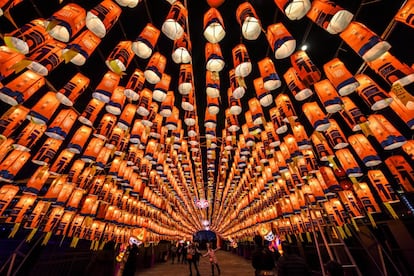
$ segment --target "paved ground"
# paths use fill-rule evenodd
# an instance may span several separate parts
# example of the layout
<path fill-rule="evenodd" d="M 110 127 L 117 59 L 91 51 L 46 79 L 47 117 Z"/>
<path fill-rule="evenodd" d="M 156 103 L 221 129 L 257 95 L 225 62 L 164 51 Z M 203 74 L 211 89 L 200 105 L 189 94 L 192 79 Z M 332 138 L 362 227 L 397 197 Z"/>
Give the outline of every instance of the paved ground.
<path fill-rule="evenodd" d="M 250 276 L 254 275 L 254 271 L 249 260 L 226 251 L 219 250 L 216 254 L 220 266 L 221 272 L 221 276 Z M 189 271 L 188 264 L 171 264 L 171 261 L 164 263 L 157 263 L 153 268 L 142 271 L 137 272 L 135 276 L 153 276 L 157 275 L 164 276 L 176 276 L 189 275 Z M 208 257 L 201 257 L 199 265 L 199 269 L 201 276 L 206 276 L 211 275 L 211 269 Z M 196 274 L 193 267 L 193 275 L 196 276 Z M 217 272 L 214 273 L 217 275 Z"/>

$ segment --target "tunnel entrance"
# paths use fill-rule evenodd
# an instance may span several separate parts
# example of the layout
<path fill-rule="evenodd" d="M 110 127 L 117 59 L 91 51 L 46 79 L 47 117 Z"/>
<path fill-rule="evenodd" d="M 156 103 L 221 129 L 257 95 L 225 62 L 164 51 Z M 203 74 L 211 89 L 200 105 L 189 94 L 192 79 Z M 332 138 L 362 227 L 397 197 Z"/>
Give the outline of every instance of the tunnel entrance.
<path fill-rule="evenodd" d="M 196 232 L 193 236 L 193 241 L 199 243 L 199 247 L 201 250 L 205 250 L 206 248 L 207 243 L 211 242 L 213 246 L 213 248 L 215 248 L 217 243 L 217 238 L 216 234 L 212 231 L 208 230 L 203 230 Z"/>

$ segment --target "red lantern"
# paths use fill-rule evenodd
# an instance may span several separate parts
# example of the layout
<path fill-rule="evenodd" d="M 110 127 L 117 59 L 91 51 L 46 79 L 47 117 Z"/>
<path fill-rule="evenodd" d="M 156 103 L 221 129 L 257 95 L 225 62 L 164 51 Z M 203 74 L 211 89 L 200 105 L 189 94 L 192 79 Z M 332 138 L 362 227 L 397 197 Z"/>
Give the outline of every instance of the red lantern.
<path fill-rule="evenodd" d="M 63 62 L 62 50 L 65 48 L 65 44 L 51 39 L 48 43 L 35 51 L 28 57 L 31 62 L 27 67 L 38 74 L 43 75 L 41 76 L 46 76 Z"/>
<path fill-rule="evenodd" d="M 367 62 L 372 61 L 380 57 L 380 56 L 391 48 L 391 46 L 388 42 L 384 41 L 376 34 L 367 27 L 359 22 L 353 21 L 349 25 L 340 35 L 344 42 L 348 44 L 353 50 Z"/>
<path fill-rule="evenodd" d="M 392 100 L 383 89 L 370 78 L 366 75 L 360 74 L 356 76 L 357 81 L 361 84 L 356 89 L 359 95 L 371 109 L 371 110 L 376 111 L 383 109 L 389 106 L 389 105 Z"/>
<path fill-rule="evenodd" d="M 84 146 L 89 138 L 91 133 L 92 133 L 92 129 L 89 127 L 82 125 L 73 135 L 67 147 L 68 150 L 77 154 L 79 154 L 82 150 Z"/>
<path fill-rule="evenodd" d="M 90 30 L 84 30 L 81 34 L 74 38 L 71 42 L 66 45 L 65 49 L 62 50 L 62 55 L 66 63 L 70 62 L 76 65 L 80 66 L 84 65 L 86 61 L 92 54 L 101 42 L 101 39 Z"/>
<path fill-rule="evenodd" d="M 193 74 L 192 65 L 190 64 L 181 64 L 180 66 L 180 70 L 178 84 L 178 90 L 181 95 L 188 95 L 193 89 L 193 83 L 192 85 L 193 79 Z"/>
<path fill-rule="evenodd" d="M 126 99 L 126 97 L 124 93 L 124 87 L 120 86 L 117 86 L 114 90 L 111 96 L 111 98 L 109 102 L 105 107 L 106 111 L 114 115 L 120 115 L 123 109 Z"/>
<path fill-rule="evenodd" d="M 203 27 L 204 31 L 203 34 L 206 39 L 211 43 L 218 43 L 224 38 L 225 34 L 225 29 L 223 19 L 219 11 L 215 8 L 221 5 L 225 0 L 207 0 L 208 4 L 212 7 L 204 14 Z"/>
<path fill-rule="evenodd" d="M 319 26 L 323 28 L 331 34 L 336 34 L 340 33 L 345 30 L 353 18 L 353 14 L 346 10 L 345 10 L 334 2 L 321 0 L 312 1 L 311 10 L 305 15 L 310 19 Z"/>
<path fill-rule="evenodd" d="M 342 110 L 342 106 L 343 104 L 341 99 L 337 92 L 329 80 L 326 79 L 321 81 L 314 84 L 314 87 L 315 91 L 319 98 L 321 103 L 324 105 L 325 109 L 328 113 L 335 113 L 341 110 Z"/>
<path fill-rule="evenodd" d="M 186 63 L 186 64 L 191 62 L 191 52 L 192 48 L 190 39 L 186 33 L 185 32 L 182 36 L 174 41 L 172 56 L 173 61 L 177 64 Z"/>
<path fill-rule="evenodd" d="M 86 21 L 86 27 L 96 35 L 100 38 L 103 38 L 115 24 L 118 20 L 122 12 L 121 8 L 110 0 L 104 0 L 92 9 L 87 12 Z"/>
<path fill-rule="evenodd" d="M 163 73 L 160 81 L 155 85 L 152 96 L 154 100 L 158 102 L 162 102 L 166 99 L 167 93 L 170 87 L 171 77 L 170 75 Z"/>
<path fill-rule="evenodd" d="M 357 81 L 345 66 L 343 62 L 337 58 L 335 58 L 330 61 L 324 64 L 323 68 L 325 73 L 327 77 L 341 96 L 345 96 L 355 91 L 355 89 L 360 85 Z"/>
<path fill-rule="evenodd" d="M 277 109 L 278 107 L 279 112 L 279 116 L 282 117 L 284 122 L 288 122 L 295 121 L 297 118 L 296 112 L 290 99 L 286 94 L 280 94 L 276 97 L 275 101 Z"/>
<path fill-rule="evenodd" d="M 48 166 L 39 166 L 32 176 L 31 176 L 26 185 L 26 188 L 25 192 L 34 193 L 34 194 L 38 194 L 43 187 L 50 175 L 48 171 Z"/>
<path fill-rule="evenodd" d="M 315 130 L 320 132 L 328 129 L 330 125 L 330 123 L 327 117 L 316 102 L 307 102 L 309 103 L 305 103 L 302 107 L 302 110 L 309 121 Z"/>
<path fill-rule="evenodd" d="M 48 129 L 46 130 L 45 134 L 49 137 L 61 140 L 65 140 L 72 127 L 76 121 L 76 120 L 78 116 L 76 112 L 74 110 L 70 109 L 63 109 L 65 110 L 61 110 L 55 118 L 49 125 Z"/>
<path fill-rule="evenodd" d="M 63 104 L 67 106 L 72 106 L 75 101 L 86 89 L 89 84 L 90 80 L 85 76 L 80 73 L 78 73 L 73 76 L 69 82 L 65 84 L 63 88 L 58 91 L 56 95 L 57 99 Z"/>
<path fill-rule="evenodd" d="M 93 137 L 89 142 L 81 157 L 81 160 L 88 163 L 94 162 L 96 159 L 96 158 L 104 145 L 105 142 L 103 140 Z"/>
<path fill-rule="evenodd" d="M 92 93 L 92 97 L 96 99 L 105 103 L 109 102 L 113 92 L 118 85 L 120 81 L 120 75 L 110 71 L 108 71 L 103 77 L 100 82 L 95 89 L 96 90 Z"/>
<path fill-rule="evenodd" d="M 357 162 L 350 151 L 346 148 L 335 151 L 335 154 L 338 160 L 348 177 L 359 177 L 363 175 L 363 173 Z"/>
<path fill-rule="evenodd" d="M 88 126 L 92 127 L 94 122 L 102 109 L 104 107 L 105 103 L 99 100 L 95 99 L 91 99 L 88 104 L 85 108 L 83 112 L 78 118 L 79 121 L 84 124 Z"/>
<path fill-rule="evenodd" d="M 342 97 L 343 107 L 343 108 L 340 112 L 341 116 L 352 130 L 352 131 L 356 131 L 361 130 L 361 128 L 360 124 L 361 124 L 367 121 L 367 119 L 363 113 L 361 111 L 350 98 L 346 97 Z"/>
<path fill-rule="evenodd" d="M 296 71 L 293 67 L 290 67 L 283 76 L 286 82 L 289 89 L 292 93 L 296 100 L 301 101 L 302 101 L 310 97 L 313 93 L 311 89 L 305 86 L 305 85 L 299 78 Z"/>
<path fill-rule="evenodd" d="M 3 181 L 8 182 L 12 182 L 14 178 L 16 175 L 30 158 L 30 153 L 25 151 L 15 150 L 13 150 L 0 164 L 0 180 Z"/>
<path fill-rule="evenodd" d="M 305 51 L 300 50 L 296 52 L 290 57 L 291 63 L 293 67 L 298 74 L 299 78 L 303 81 L 305 86 L 309 86 L 315 83 L 320 80 L 321 76 L 321 72 L 319 70 L 309 57 Z"/>
<path fill-rule="evenodd" d="M 298 20 L 302 18 L 307 14 L 311 7 L 311 2 L 308 0 L 299 1 L 291 0 L 274 0 L 275 3 L 282 12 L 291 20 Z"/>
<path fill-rule="evenodd" d="M 348 146 L 347 140 L 345 135 L 341 129 L 341 128 L 334 119 L 329 119 L 330 126 L 329 127 L 326 131 L 326 136 L 329 143 L 332 148 L 336 150 L 344 148 Z"/>
<path fill-rule="evenodd" d="M 165 99 L 161 104 L 159 114 L 163 117 L 167 117 L 167 118 L 171 116 L 173 112 L 175 100 L 174 92 L 172 91 L 168 91 Z"/>
<path fill-rule="evenodd" d="M 281 86 L 281 82 L 279 77 L 276 71 L 275 66 L 273 62 L 270 58 L 266 57 L 258 62 L 258 65 L 261 77 L 263 80 L 264 88 L 269 91 L 275 90 Z"/>
<path fill-rule="evenodd" d="M 145 59 L 149 58 L 152 54 L 155 47 L 160 34 L 160 30 L 158 30 L 155 26 L 150 23 L 147 23 L 147 24 L 141 32 L 139 36 L 137 38 L 132 44 L 132 49 L 135 54 L 139 57 Z"/>
<path fill-rule="evenodd" d="M 369 170 L 368 173 L 368 177 L 370 181 L 376 190 L 378 194 L 383 202 L 391 203 L 400 201 L 397 195 L 397 194 L 394 190 L 389 182 L 381 170 Z"/>
<path fill-rule="evenodd" d="M 162 26 L 162 31 L 169 39 L 174 40 L 178 39 L 179 38 L 183 35 L 185 31 L 185 27 L 186 19 L 188 16 L 188 11 L 180 1 L 175 1 L 172 5 L 168 14 Z"/>
<path fill-rule="evenodd" d="M 273 102 L 273 97 L 271 93 L 267 90 L 264 87 L 263 79 L 261 78 L 257 78 L 253 81 L 257 99 L 259 100 L 260 104 L 264 107 L 266 107 L 272 104 Z"/>
<path fill-rule="evenodd" d="M 370 167 L 378 165 L 383 162 L 382 161 L 376 150 L 373 147 L 367 138 L 362 134 L 354 134 L 356 135 L 349 136 L 348 139 L 349 142 L 352 147 L 357 154 L 358 157 L 362 160 L 365 165 L 365 166 Z"/>
<path fill-rule="evenodd" d="M 9 137 L 17 128 L 17 127 L 21 125 L 25 119 L 29 111 L 29 109 L 28 109 L 23 106 L 19 105 L 15 105 L 8 109 L 0 118 L 0 138 L 3 137 Z"/>
<path fill-rule="evenodd" d="M 23 194 L 13 208 L 13 209 L 9 216 L 6 220 L 6 223 L 13 223 L 18 224 L 16 223 L 21 223 L 25 217 L 26 212 L 32 207 L 37 197 L 36 195 L 30 194 Z"/>
<path fill-rule="evenodd" d="M 206 74 L 206 95 L 212 98 L 218 98 L 220 95 L 220 79 L 218 73 L 209 71 L 207 69 Z"/>
<path fill-rule="evenodd" d="M 36 164 L 41 165 L 48 165 L 51 163 L 63 142 L 62 140 L 58 140 L 53 138 L 48 138 L 43 144 L 41 148 L 37 151 L 35 156 L 33 157 L 31 161 Z"/>
<path fill-rule="evenodd" d="M 414 171 L 412 167 L 405 159 L 403 156 L 399 155 L 395 155 L 390 157 L 385 160 L 385 163 L 392 174 L 396 183 L 399 185 L 401 185 L 406 192 L 414 192 L 414 185 L 413 187 L 414 179 Z"/>
<path fill-rule="evenodd" d="M 395 20 L 403 23 L 413 28 L 414 28 L 413 13 L 414 15 L 414 4 L 413 0 L 409 0 L 405 2 L 404 3 L 404 4 L 397 13 L 394 17 Z"/>
<path fill-rule="evenodd" d="M 80 6 L 74 3 L 69 3 L 56 12 L 45 22 L 45 26 L 50 35 L 54 38 L 62 42 L 67 42 L 77 35 L 77 34 L 85 25 L 86 11 Z"/>
<path fill-rule="evenodd" d="M 161 81 L 162 73 L 163 75 L 166 65 L 166 60 L 165 56 L 164 56 L 158 52 L 155 52 L 151 57 L 148 63 L 144 72 L 145 79 L 151 84 L 155 84 Z"/>
<path fill-rule="evenodd" d="M 274 57 L 277 59 L 282 59 L 288 57 L 295 51 L 296 45 L 296 41 L 286 28 L 282 23 L 273 24 L 268 26 L 266 35 L 269 43 L 274 53 Z"/>
<path fill-rule="evenodd" d="M 370 213 L 374 213 L 381 212 L 381 210 L 378 205 L 374 198 L 370 189 L 367 183 L 359 183 L 354 185 L 354 188 L 355 192 L 360 200 L 361 200 L 362 204 L 367 212 Z"/>
<path fill-rule="evenodd" d="M 21 74 L 13 80 L 8 83 L 3 87 L 0 87 L 0 100 L 10 105 L 15 105 L 23 103 L 42 87 L 45 83 L 45 79 L 40 75 L 32 71 L 28 70 Z"/>
<path fill-rule="evenodd" d="M 251 73 L 252 69 L 252 65 L 247 49 L 244 44 L 237 44 L 232 50 L 233 63 L 235 70 L 235 76 L 238 77 L 246 77 Z"/>
<path fill-rule="evenodd" d="M 28 119 L 37 124 L 47 124 L 49 120 L 57 109 L 60 103 L 56 97 L 56 94 L 53 92 L 47 92 L 33 107 L 27 116 L 27 120 Z"/>
<path fill-rule="evenodd" d="M 138 100 L 139 96 L 139 92 L 143 89 L 144 85 L 145 79 L 144 73 L 139 69 L 137 68 L 132 74 L 128 81 L 128 82 L 125 88 L 124 93 L 128 98 L 134 101 Z"/>
<path fill-rule="evenodd" d="M 260 20 L 256 13 L 254 7 L 248 2 L 244 2 L 237 7 L 236 13 L 236 17 L 237 21 L 241 27 L 242 34 L 245 39 L 250 40 L 256 40 L 261 33 L 262 28 Z"/>
<path fill-rule="evenodd" d="M 112 130 L 115 126 L 117 117 L 115 115 L 108 113 L 106 113 L 100 121 L 100 122 L 97 128 L 96 127 L 96 131 L 93 135 L 103 140 L 107 139 L 109 136 Z"/>
<path fill-rule="evenodd" d="M 10 185 L 3 185 L 0 189 L 0 215 L 2 215 L 7 208 L 8 206 L 15 197 L 17 194 L 19 190 L 19 188 L 18 186 Z"/>
<path fill-rule="evenodd" d="M 219 72 L 223 69 L 225 64 L 221 49 L 219 44 L 217 43 L 211 43 L 207 42 L 205 45 L 205 52 L 206 66 L 206 70 L 213 72 Z"/>
<path fill-rule="evenodd" d="M 132 49 L 132 42 L 130 41 L 120 41 L 115 48 L 111 51 L 110 55 L 106 59 L 105 63 L 109 69 L 113 72 L 118 74 L 122 74 L 127 68 L 132 60 L 134 56 L 134 53 Z"/>
<path fill-rule="evenodd" d="M 400 147 L 406 143 L 406 139 L 383 115 L 377 114 L 373 114 L 368 117 L 369 128 L 373 134 L 376 139 L 381 145 L 385 150 L 392 150 Z"/>
<path fill-rule="evenodd" d="M 62 150 L 51 166 L 49 172 L 50 170 L 50 173 L 55 175 L 57 174 L 61 174 L 66 170 L 68 166 L 71 162 L 75 154 L 65 149 L 66 150 Z"/>

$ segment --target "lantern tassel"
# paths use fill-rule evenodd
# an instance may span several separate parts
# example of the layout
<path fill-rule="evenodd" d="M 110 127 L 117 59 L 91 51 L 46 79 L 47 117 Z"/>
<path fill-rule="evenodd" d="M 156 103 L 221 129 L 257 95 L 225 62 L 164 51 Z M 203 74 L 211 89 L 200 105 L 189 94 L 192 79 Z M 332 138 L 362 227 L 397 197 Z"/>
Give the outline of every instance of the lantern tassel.
<path fill-rule="evenodd" d="M 19 228 L 21 224 L 22 223 L 15 223 L 13 228 L 11 232 L 8 237 L 9 238 L 13 238 L 19 229 Z"/>
<path fill-rule="evenodd" d="M 377 228 L 376 222 L 375 221 L 372 215 L 373 214 L 368 212 L 368 217 L 370 221 L 372 226 L 375 228 Z"/>
<path fill-rule="evenodd" d="M 312 241 L 310 232 L 306 232 L 306 237 L 308 242 L 311 243 Z"/>
<path fill-rule="evenodd" d="M 32 230 L 26 239 L 26 242 L 31 242 L 32 239 L 36 233 L 38 229 L 39 228 L 33 228 Z"/>
<path fill-rule="evenodd" d="M 397 214 L 390 204 L 389 202 L 384 202 L 384 205 L 392 217 L 393 219 L 397 219 L 399 218 Z"/>
<path fill-rule="evenodd" d="M 19 73 L 25 69 L 26 67 L 32 63 L 33 62 L 27 59 L 24 59 L 20 61 L 15 64 L 11 67 L 15 72 L 15 73 Z"/>
<path fill-rule="evenodd" d="M 63 57 L 66 64 L 70 62 L 77 54 L 79 54 L 78 50 L 70 49 L 66 51 L 62 54 L 62 58 Z"/>
<path fill-rule="evenodd" d="M 47 233 L 44 238 L 41 245 L 46 246 L 49 241 L 52 235 L 52 231 L 51 231 Z"/>
<path fill-rule="evenodd" d="M 360 230 L 358 226 L 355 218 L 352 218 L 351 220 L 354 227 L 357 232 L 360 232 Z"/>

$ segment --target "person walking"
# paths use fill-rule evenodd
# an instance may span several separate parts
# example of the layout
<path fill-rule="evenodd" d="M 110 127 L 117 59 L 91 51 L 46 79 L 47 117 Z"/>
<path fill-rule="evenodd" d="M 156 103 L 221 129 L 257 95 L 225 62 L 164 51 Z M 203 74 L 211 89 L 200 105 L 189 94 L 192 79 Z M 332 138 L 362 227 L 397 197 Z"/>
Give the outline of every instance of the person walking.
<path fill-rule="evenodd" d="M 254 240 L 256 247 L 252 254 L 252 265 L 255 270 L 255 276 L 276 275 L 275 272 L 275 264 L 273 255 L 263 244 L 263 238 L 259 235 L 254 236 Z"/>
<path fill-rule="evenodd" d="M 311 274 L 306 263 L 304 259 L 294 252 L 290 244 L 286 242 L 282 242 L 282 246 L 283 254 L 279 259 L 277 266 L 277 270 L 278 276 L 307 276 Z"/>
<path fill-rule="evenodd" d="M 211 243 L 207 243 L 207 253 L 204 254 L 203 257 L 207 257 L 208 255 L 211 267 L 212 275 L 214 276 L 214 265 L 217 269 L 218 275 L 222 274 L 221 273 L 220 269 L 215 252 L 220 249 L 219 247 L 215 249 L 212 248 L 212 244 Z"/>
<path fill-rule="evenodd" d="M 176 253 L 177 259 L 177 263 L 179 264 L 181 260 L 182 255 L 183 245 L 182 243 L 179 243 L 177 247 L 177 251 Z"/>
<path fill-rule="evenodd" d="M 196 247 L 193 243 L 190 243 L 187 248 L 187 253 L 186 258 L 189 265 L 190 276 L 192 276 L 192 267 L 193 265 L 195 269 L 197 274 L 195 275 L 199 276 L 201 276 L 200 275 L 197 264 L 195 255 L 196 255 L 198 249 Z M 198 253 L 200 253 L 199 250 Z"/>
<path fill-rule="evenodd" d="M 182 256 L 181 257 L 181 263 L 183 264 L 187 264 L 187 259 L 188 243 L 187 246 L 184 242 L 181 253 Z"/>
<path fill-rule="evenodd" d="M 173 243 L 170 248 L 171 264 L 175 264 L 174 263 L 177 253 L 177 248 L 176 244 Z"/>

